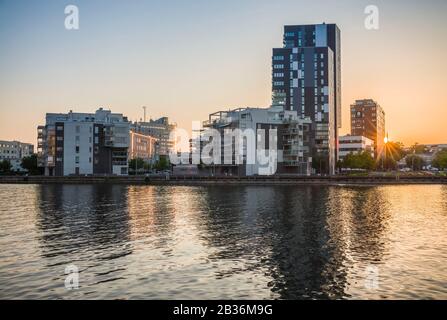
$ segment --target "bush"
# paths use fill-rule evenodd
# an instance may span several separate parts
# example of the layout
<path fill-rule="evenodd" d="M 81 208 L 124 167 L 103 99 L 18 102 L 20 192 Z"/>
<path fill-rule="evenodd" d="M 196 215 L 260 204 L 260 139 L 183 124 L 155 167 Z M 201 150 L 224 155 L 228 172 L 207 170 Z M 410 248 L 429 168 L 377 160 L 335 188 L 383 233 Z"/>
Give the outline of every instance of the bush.
<path fill-rule="evenodd" d="M 6 173 L 10 173 L 11 171 L 12 166 L 10 162 L 11 161 L 4 159 L 6 160 L 0 161 L 0 172 L 4 174 Z"/>

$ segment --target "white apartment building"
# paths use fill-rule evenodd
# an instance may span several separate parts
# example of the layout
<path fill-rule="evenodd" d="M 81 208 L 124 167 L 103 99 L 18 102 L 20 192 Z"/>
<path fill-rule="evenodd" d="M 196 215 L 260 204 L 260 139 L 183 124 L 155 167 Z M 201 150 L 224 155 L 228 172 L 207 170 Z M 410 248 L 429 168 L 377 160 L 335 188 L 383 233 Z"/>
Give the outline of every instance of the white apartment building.
<path fill-rule="evenodd" d="M 34 145 L 28 143 L 24 143 L 17 141 L 6 141 L 0 140 L 0 161 L 6 160 L 10 162 L 13 171 L 22 171 L 21 162 L 22 158 L 30 156 L 34 153 Z"/>
<path fill-rule="evenodd" d="M 351 153 L 357 154 L 366 151 L 370 153 L 373 158 L 374 156 L 374 141 L 370 139 L 363 136 L 358 136 L 347 135 L 339 137 L 339 160 L 343 160 L 345 156 Z"/>
<path fill-rule="evenodd" d="M 38 127 L 38 146 L 39 166 L 45 168 L 45 175 L 54 176 L 85 175 L 128 175 L 128 153 L 130 124 L 125 116 L 100 108 L 94 113 L 75 113 L 71 111 L 66 114 L 47 113 L 46 118 L 46 125 Z"/>
<path fill-rule="evenodd" d="M 219 111 L 209 115 L 209 120 L 203 123 L 204 131 L 208 128 L 217 129 L 221 134 L 222 151 L 228 148 L 233 149 L 233 154 L 222 154 L 221 163 L 207 167 L 216 175 L 236 175 L 240 176 L 267 175 L 282 173 L 310 175 L 311 169 L 311 163 L 312 159 L 310 155 L 311 149 L 309 135 L 312 122 L 308 119 L 299 118 L 295 111 L 284 110 L 283 106 L 273 106 L 269 108 L 242 108 L 226 111 Z M 226 131 L 235 129 L 246 130 L 253 130 L 256 142 L 251 151 L 247 149 L 248 145 L 244 144 L 242 154 L 235 152 L 236 144 L 232 141 L 227 145 L 229 140 L 225 139 Z M 255 163 L 248 163 L 247 158 L 248 153 L 255 154 L 258 148 L 268 150 L 273 149 L 271 144 L 276 144 L 276 158 L 268 160 L 268 165 L 260 164 L 257 157 Z M 270 141 L 269 135 L 272 128 L 277 130 L 276 141 Z M 258 133 L 258 129 L 264 130 L 265 135 L 262 139 Z M 272 157 L 271 152 L 268 157 Z"/>

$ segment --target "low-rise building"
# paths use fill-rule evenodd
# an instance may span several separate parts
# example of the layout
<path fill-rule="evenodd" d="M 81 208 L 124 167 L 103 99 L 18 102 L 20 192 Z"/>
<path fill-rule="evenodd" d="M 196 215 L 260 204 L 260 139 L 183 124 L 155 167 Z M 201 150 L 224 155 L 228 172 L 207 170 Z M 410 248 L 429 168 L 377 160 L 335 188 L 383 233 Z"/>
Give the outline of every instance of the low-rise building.
<path fill-rule="evenodd" d="M 46 124 L 38 127 L 38 152 L 39 166 L 44 168 L 45 175 L 54 176 L 107 174 L 128 175 L 128 153 L 130 124 L 125 116 L 100 108 L 94 113 L 75 113 L 71 111 L 67 114 L 57 113 L 46 113 Z"/>
<path fill-rule="evenodd" d="M 140 133 L 138 133 L 131 129 L 130 134 L 130 142 L 129 155 L 129 159 L 136 159 L 138 158 L 143 160 L 146 162 L 151 163 L 156 160 L 156 153 L 157 139 L 152 136 Z"/>
<path fill-rule="evenodd" d="M 176 124 L 170 123 L 168 117 L 163 117 L 156 120 L 152 120 L 152 119 L 148 122 L 143 122 L 143 121 L 132 123 L 131 128 L 134 132 L 142 134 L 151 136 L 157 139 L 157 145 L 156 154 L 163 156 L 168 156 L 170 151 L 175 148 L 175 143 L 170 134 L 176 129 Z"/>
<path fill-rule="evenodd" d="M 344 135 L 339 137 L 339 160 L 343 160 L 345 156 L 351 153 L 356 154 L 360 153 L 365 151 L 371 154 L 372 157 L 374 157 L 374 145 L 375 145 L 373 140 L 363 136 Z"/>
<path fill-rule="evenodd" d="M 6 141 L 0 140 L 0 161 L 6 160 L 10 162 L 12 171 L 23 171 L 21 164 L 22 158 L 30 156 L 34 153 L 34 146 L 33 144 L 18 142 L 20 141 Z"/>

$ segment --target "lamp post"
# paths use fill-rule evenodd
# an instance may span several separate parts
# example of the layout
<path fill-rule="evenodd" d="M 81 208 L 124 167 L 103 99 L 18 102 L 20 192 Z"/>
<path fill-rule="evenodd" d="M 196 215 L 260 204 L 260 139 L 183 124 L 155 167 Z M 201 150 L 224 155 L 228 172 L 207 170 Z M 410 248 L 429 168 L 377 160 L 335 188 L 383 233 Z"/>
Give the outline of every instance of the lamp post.
<path fill-rule="evenodd" d="M 143 119 L 145 124 L 146 120 L 146 111 L 147 107 L 145 106 L 142 107 L 144 111 L 144 118 Z"/>
<path fill-rule="evenodd" d="M 382 166 L 384 170 L 384 162 L 385 164 L 386 165 L 387 165 L 387 161 L 386 163 L 387 157 L 387 146 L 389 141 L 388 134 L 388 132 L 384 139 L 384 158 L 383 156 L 382 161 L 383 165 Z"/>

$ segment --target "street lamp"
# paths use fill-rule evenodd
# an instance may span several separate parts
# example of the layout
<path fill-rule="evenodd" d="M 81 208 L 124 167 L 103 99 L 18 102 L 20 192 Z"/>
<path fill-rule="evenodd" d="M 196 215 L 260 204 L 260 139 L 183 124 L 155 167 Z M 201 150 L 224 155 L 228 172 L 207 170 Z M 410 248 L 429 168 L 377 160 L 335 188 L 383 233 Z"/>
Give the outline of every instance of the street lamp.
<path fill-rule="evenodd" d="M 384 138 L 384 157 L 382 157 L 382 167 L 384 170 L 384 161 L 386 165 L 387 149 L 387 145 L 389 141 L 388 134 L 387 132 L 387 134 Z"/>

